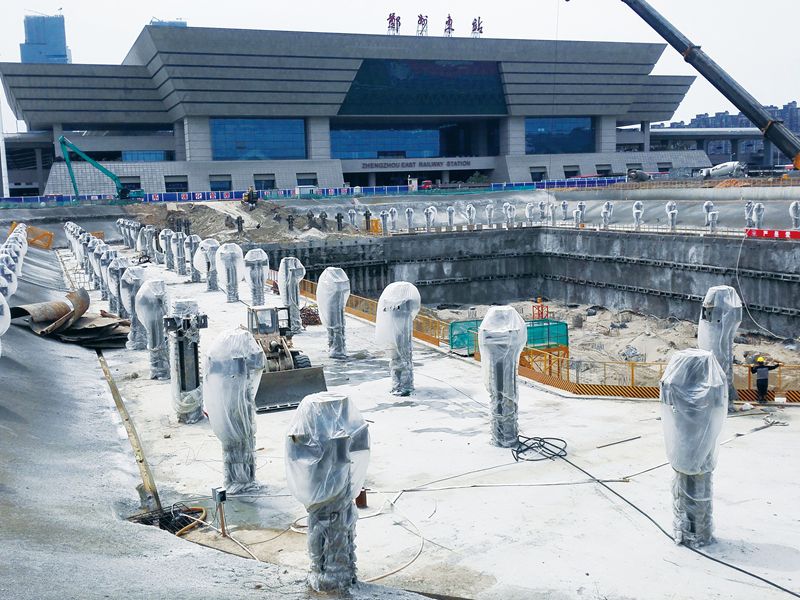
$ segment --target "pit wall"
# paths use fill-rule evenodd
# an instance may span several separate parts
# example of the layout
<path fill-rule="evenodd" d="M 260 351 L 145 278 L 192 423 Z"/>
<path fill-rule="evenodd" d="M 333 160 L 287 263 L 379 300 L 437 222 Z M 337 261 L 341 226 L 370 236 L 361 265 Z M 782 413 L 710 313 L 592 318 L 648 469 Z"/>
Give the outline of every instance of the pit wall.
<path fill-rule="evenodd" d="M 267 248 L 271 261 L 294 254 L 303 260 L 310 280 L 315 280 L 326 266 L 341 266 L 350 276 L 353 293 L 375 297 L 390 281 L 405 280 L 416 284 L 425 303 L 484 304 L 541 296 L 556 301 L 599 305 L 618 310 L 631 309 L 646 314 L 692 320 L 698 317 L 703 296 L 713 285 L 730 285 L 740 290 L 757 322 L 782 337 L 800 336 L 800 246 L 796 243 L 734 237 L 611 232 L 539 227 L 531 228 L 402 235 L 349 242 L 319 242 Z M 743 328 L 757 329 L 746 313 Z"/>

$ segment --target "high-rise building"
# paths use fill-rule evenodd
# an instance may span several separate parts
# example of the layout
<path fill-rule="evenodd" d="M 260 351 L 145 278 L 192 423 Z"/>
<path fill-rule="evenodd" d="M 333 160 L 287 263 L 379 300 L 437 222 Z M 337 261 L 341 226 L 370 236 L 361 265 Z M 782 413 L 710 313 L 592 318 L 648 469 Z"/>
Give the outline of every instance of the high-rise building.
<path fill-rule="evenodd" d="M 20 45 L 21 63 L 41 63 L 64 64 L 71 63 L 71 54 L 66 44 L 65 23 L 63 15 L 44 16 L 30 15 L 24 18 L 25 42 Z"/>

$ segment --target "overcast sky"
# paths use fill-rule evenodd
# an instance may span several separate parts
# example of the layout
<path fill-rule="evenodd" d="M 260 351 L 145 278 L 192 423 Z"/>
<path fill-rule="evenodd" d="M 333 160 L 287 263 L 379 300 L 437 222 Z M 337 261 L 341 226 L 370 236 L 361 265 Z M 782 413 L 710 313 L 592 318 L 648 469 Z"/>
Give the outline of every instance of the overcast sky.
<path fill-rule="evenodd" d="M 542 39 L 659 42 L 661 38 L 620 0 L 504 0 L 498 1 L 458 0 L 445 1 L 373 0 L 299 0 L 280 2 L 242 0 L 208 1 L 137 0 L 133 2 L 101 2 L 93 0 L 0 0 L 0 61 L 19 62 L 19 43 L 24 41 L 23 17 L 27 14 L 55 14 L 60 8 L 65 16 L 67 41 L 75 63 L 119 64 L 142 29 L 154 17 L 162 19 L 184 18 L 192 26 L 385 34 L 387 14 L 397 12 L 402 18 L 401 34 L 413 36 L 417 13 L 429 15 L 430 35 L 440 35 L 448 12 L 452 13 L 456 36 L 468 36 L 472 19 L 480 14 L 484 23 L 484 37 Z M 650 0 L 672 23 L 703 48 L 763 104 L 780 104 L 800 98 L 800 68 L 796 67 L 798 14 L 798 0 Z M 699 77 L 676 114 L 676 119 L 689 119 L 697 113 L 735 109 L 714 89 Z M 672 48 L 667 48 L 654 73 L 661 74 L 695 74 Z M 3 121 L 5 131 L 16 131 L 18 126 L 3 97 Z"/>

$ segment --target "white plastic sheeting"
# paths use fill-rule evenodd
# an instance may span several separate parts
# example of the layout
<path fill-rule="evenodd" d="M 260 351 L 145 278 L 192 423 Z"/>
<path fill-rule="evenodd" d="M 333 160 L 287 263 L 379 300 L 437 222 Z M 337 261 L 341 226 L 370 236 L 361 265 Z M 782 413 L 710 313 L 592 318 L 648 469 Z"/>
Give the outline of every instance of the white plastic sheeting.
<path fill-rule="evenodd" d="M 300 333 L 302 330 L 302 322 L 300 314 L 300 293 L 299 289 L 300 281 L 305 277 L 306 269 L 297 257 L 286 257 L 281 260 L 278 271 L 278 285 L 281 303 L 288 308 L 289 312 L 290 326 L 292 333 Z"/>
<path fill-rule="evenodd" d="M 206 277 L 207 285 L 207 291 L 216 291 L 218 288 L 216 264 L 216 253 L 219 247 L 218 241 L 212 238 L 208 238 L 201 241 L 198 249 L 195 253 L 192 259 L 193 265 L 200 273 Z"/>
<path fill-rule="evenodd" d="M 347 358 L 345 327 L 345 316 L 344 309 L 350 294 L 350 282 L 348 276 L 340 267 L 327 267 L 321 274 L 317 283 L 317 290 L 316 295 L 319 311 L 320 320 L 327 330 L 329 357 L 341 359 Z"/>
<path fill-rule="evenodd" d="M 414 209 L 408 206 L 405 210 L 406 219 L 407 223 L 407 231 L 413 231 L 414 227 L 413 222 Z"/>
<path fill-rule="evenodd" d="M 726 416 L 727 402 L 725 374 L 711 352 L 698 349 L 688 349 L 674 353 L 661 380 L 662 423 L 664 428 L 667 456 L 674 469 L 685 474 L 698 474 L 712 471 L 715 467 L 718 447 L 717 440 Z"/>
<path fill-rule="evenodd" d="M 166 334 L 164 326 L 164 317 L 168 314 L 169 306 L 169 298 L 164 280 L 149 279 L 142 284 L 136 296 L 136 313 L 139 321 L 145 329 L 147 337 L 147 346 L 150 356 L 150 379 L 168 379 L 170 375 L 169 370 L 169 358 Z"/>
<path fill-rule="evenodd" d="M 0 295 L 0 358 L 3 354 L 2 349 L 2 337 L 9 329 L 11 320 L 10 315 L 10 308 L 5 298 L 1 292 Z"/>
<path fill-rule="evenodd" d="M 125 319 L 128 315 L 121 301 L 121 293 L 120 289 L 121 283 L 121 278 L 124 272 L 130 265 L 128 259 L 123 257 L 117 257 L 112 260 L 108 268 L 109 298 L 109 309 L 112 314 L 116 314 Z"/>
<path fill-rule="evenodd" d="M 467 204 L 465 211 L 468 226 L 474 226 L 476 221 L 476 210 L 473 204 Z"/>
<path fill-rule="evenodd" d="M 180 423 L 193 424 L 203 419 L 203 388 L 199 379 L 199 349 L 200 335 L 195 323 L 189 323 L 187 327 L 181 327 L 169 333 L 172 402 L 172 406 Z M 188 320 L 193 320 L 199 313 L 197 302 L 190 299 L 174 299 L 169 314 L 173 319 Z"/>
<path fill-rule="evenodd" d="M 391 393 L 395 395 L 406 396 L 413 392 L 414 387 L 413 376 L 413 321 L 421 308 L 421 298 L 418 290 L 413 284 L 403 281 L 390 283 L 383 291 L 379 299 L 376 318 L 375 335 L 376 344 L 381 348 L 388 350 L 390 357 L 390 371 L 392 383 Z"/>
<path fill-rule="evenodd" d="M 265 365 L 265 357 L 261 348 L 250 333 L 241 328 L 219 335 L 209 349 L 206 358 L 204 370 L 204 403 L 212 429 L 222 445 L 224 469 L 224 483 L 229 493 L 234 494 L 257 490 L 260 486 L 256 480 L 255 467 L 255 397 Z"/>
<path fill-rule="evenodd" d="M 254 306 L 260 306 L 264 304 L 264 292 L 267 279 L 267 273 L 269 269 L 269 257 L 263 249 L 259 248 L 255 248 L 248 251 L 244 257 L 245 273 L 245 277 L 251 292 L 251 304 Z"/>
<path fill-rule="evenodd" d="M 145 329 L 138 317 L 136 307 L 136 297 L 145 277 L 143 268 L 133 266 L 126 269 L 121 278 L 120 285 L 120 294 L 122 304 L 126 311 L 131 322 L 130 330 L 126 347 L 131 350 L 145 350 L 147 347 L 147 341 Z"/>
<path fill-rule="evenodd" d="M 741 300 L 735 289 L 729 286 L 714 286 L 709 289 L 704 300 L 698 326 L 698 348 L 712 352 L 717 361 L 725 374 L 727 389 L 728 407 L 731 412 L 737 395 L 734 385 L 733 370 L 733 350 L 734 338 L 743 318 L 743 308 Z"/>
<path fill-rule="evenodd" d="M 215 258 L 218 281 L 220 287 L 227 292 L 227 302 L 237 302 L 239 298 L 238 283 L 244 279 L 245 269 L 243 252 L 240 246 L 234 243 L 224 243 L 217 249 Z"/>
<path fill-rule="evenodd" d="M 493 444 L 502 447 L 514 447 L 518 440 L 518 403 L 517 374 L 520 355 L 527 341 L 527 326 L 517 311 L 511 306 L 490 307 L 479 328 L 479 343 L 484 382 L 491 399 L 492 428 L 491 432 Z"/>
<path fill-rule="evenodd" d="M 172 230 L 168 228 L 162 230 L 159 234 L 158 238 L 161 249 L 165 257 L 165 263 L 168 270 L 174 270 L 174 255 L 172 249 L 172 240 L 175 234 L 176 233 Z"/>
<path fill-rule="evenodd" d="M 185 248 L 184 244 L 186 237 L 182 231 L 177 231 L 173 236 L 171 242 L 172 248 L 172 252 L 174 259 L 174 270 L 179 275 L 186 275 L 186 261 Z"/>
<path fill-rule="evenodd" d="M 342 591 L 356 583 L 355 528 L 357 517 L 353 501 L 363 487 L 369 461 L 370 445 L 368 426 L 355 405 L 347 396 L 332 392 L 322 392 L 307 396 L 298 406 L 288 430 L 285 453 L 287 482 L 290 493 L 308 509 L 309 585 L 317 592 Z"/>
<path fill-rule="evenodd" d="M 675 542 L 693 547 L 702 546 L 713 542 L 712 494 L 712 473 L 716 463 L 719 444 L 718 439 L 725 420 L 727 407 L 725 374 L 710 351 L 690 349 L 675 353 L 667 366 L 661 381 L 662 422 L 668 459 L 675 471 L 673 483 L 673 505 Z"/>
<path fill-rule="evenodd" d="M 184 242 L 184 251 L 189 263 L 191 282 L 196 283 L 201 281 L 201 272 L 196 267 L 194 263 L 194 258 L 202 240 L 198 235 L 194 234 L 187 236 Z"/>

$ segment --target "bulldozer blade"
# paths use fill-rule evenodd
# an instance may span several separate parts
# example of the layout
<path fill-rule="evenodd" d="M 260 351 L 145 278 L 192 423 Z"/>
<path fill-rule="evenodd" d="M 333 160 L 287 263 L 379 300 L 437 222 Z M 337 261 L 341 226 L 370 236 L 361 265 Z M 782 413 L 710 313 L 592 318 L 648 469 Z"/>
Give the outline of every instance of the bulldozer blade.
<path fill-rule="evenodd" d="M 296 408 L 303 398 L 307 395 L 323 391 L 328 391 L 322 366 L 273 372 L 264 372 L 255 399 L 257 412 L 263 412 Z"/>

